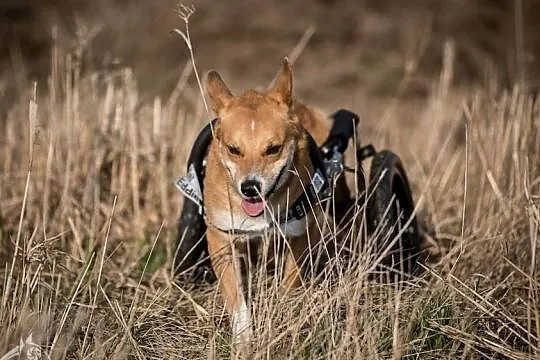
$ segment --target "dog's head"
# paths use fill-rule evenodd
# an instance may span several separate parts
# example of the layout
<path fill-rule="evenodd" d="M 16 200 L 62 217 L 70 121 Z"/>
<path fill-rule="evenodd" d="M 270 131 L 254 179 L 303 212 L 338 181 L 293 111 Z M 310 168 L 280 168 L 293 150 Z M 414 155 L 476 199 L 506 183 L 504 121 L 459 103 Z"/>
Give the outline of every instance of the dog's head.
<path fill-rule="evenodd" d="M 282 186 L 287 180 L 301 133 L 301 126 L 293 110 L 292 70 L 286 58 L 284 59 L 282 67 L 273 87 L 265 93 L 249 90 L 238 96 L 233 95 L 217 72 L 211 70 L 207 79 L 207 91 L 212 106 L 218 117 L 214 132 L 219 145 L 220 159 L 229 173 L 233 187 L 242 198 L 242 206 L 247 215 L 255 217 L 261 215 L 264 210 L 264 201 L 269 198 L 274 191 Z"/>

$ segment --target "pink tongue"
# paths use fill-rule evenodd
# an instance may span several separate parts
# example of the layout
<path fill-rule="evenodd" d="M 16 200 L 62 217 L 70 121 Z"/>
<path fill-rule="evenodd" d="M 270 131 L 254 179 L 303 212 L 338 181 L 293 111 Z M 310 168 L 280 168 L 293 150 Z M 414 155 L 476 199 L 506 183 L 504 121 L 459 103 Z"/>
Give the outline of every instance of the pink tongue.
<path fill-rule="evenodd" d="M 252 201 L 242 200 L 242 207 L 246 214 L 252 217 L 255 217 L 260 215 L 264 210 L 264 203 L 261 199 L 261 201 Z"/>

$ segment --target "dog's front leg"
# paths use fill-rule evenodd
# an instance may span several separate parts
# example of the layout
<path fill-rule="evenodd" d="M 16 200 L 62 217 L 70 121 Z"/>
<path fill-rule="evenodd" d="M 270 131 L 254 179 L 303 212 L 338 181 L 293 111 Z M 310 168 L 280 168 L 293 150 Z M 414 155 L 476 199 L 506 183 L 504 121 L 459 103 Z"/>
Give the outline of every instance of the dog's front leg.
<path fill-rule="evenodd" d="M 287 292 L 302 285 L 302 281 L 305 265 L 305 258 L 308 246 L 308 240 L 306 235 L 298 237 L 295 237 L 288 240 L 285 249 L 285 264 L 283 274 L 283 279 L 282 286 L 286 292 Z"/>
<path fill-rule="evenodd" d="M 250 308 L 247 305 L 244 286 L 244 281 L 241 266 L 242 256 L 235 250 L 232 237 L 225 233 L 214 231 L 209 229 L 207 232 L 208 246 L 213 268 L 219 281 L 220 288 L 225 304 L 227 310 L 232 317 L 233 337 L 233 342 L 237 345 L 248 346 L 252 338 L 252 328 Z"/>

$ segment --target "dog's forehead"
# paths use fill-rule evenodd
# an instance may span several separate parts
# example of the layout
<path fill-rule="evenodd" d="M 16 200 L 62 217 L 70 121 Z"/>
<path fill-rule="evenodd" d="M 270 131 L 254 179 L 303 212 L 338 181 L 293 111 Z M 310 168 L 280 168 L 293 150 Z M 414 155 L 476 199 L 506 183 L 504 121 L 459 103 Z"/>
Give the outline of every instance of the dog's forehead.
<path fill-rule="evenodd" d="M 244 106 L 241 104 L 236 104 L 228 108 L 221 116 L 221 125 L 223 133 L 228 137 L 235 138 L 240 137 L 251 140 L 254 144 L 261 139 L 273 139 L 280 140 L 285 137 L 287 117 L 287 112 L 282 110 L 280 106 L 262 101 L 257 104 L 249 104 L 250 106 Z"/>
<path fill-rule="evenodd" d="M 262 125 L 271 124 L 279 127 L 281 123 L 285 123 L 287 119 L 286 113 L 281 112 L 267 107 L 261 107 L 256 109 L 244 108 L 234 108 L 227 112 L 222 118 L 223 124 L 230 125 L 235 127 L 238 126 L 251 125 L 252 121 L 254 121 L 258 124 Z"/>
<path fill-rule="evenodd" d="M 224 121 L 230 121 L 238 124 L 239 123 L 245 121 L 249 121 L 253 119 L 260 121 L 260 122 L 286 120 L 287 116 L 287 109 L 280 105 L 272 102 L 261 99 L 260 101 L 245 103 L 239 101 L 235 102 L 229 106 L 222 116 Z"/>
<path fill-rule="evenodd" d="M 223 122 L 221 128 L 225 138 L 238 144 L 246 142 L 252 147 L 265 146 L 270 142 L 282 142 L 286 136 L 286 127 L 279 117 L 273 119 L 269 116 L 263 116 L 259 113 L 248 112 L 238 116 L 240 114 L 230 114 Z"/>
<path fill-rule="evenodd" d="M 252 90 L 248 90 L 237 97 L 233 98 L 226 110 L 225 113 L 227 117 L 234 118 L 236 121 L 243 120 L 247 121 L 253 118 L 262 121 L 285 119 L 287 114 L 287 108 L 268 95 Z"/>

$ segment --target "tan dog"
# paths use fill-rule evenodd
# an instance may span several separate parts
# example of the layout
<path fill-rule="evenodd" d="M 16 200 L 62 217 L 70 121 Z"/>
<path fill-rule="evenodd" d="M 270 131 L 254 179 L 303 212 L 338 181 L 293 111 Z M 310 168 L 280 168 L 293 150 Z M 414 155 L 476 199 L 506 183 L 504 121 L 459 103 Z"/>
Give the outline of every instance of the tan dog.
<path fill-rule="evenodd" d="M 313 180 L 314 166 L 310 157 L 307 130 L 319 145 L 327 138 L 331 125 L 329 118 L 293 99 L 292 71 L 286 58 L 279 75 L 273 87 L 265 93 L 249 90 L 238 96 L 234 97 L 217 72 L 210 71 L 207 81 L 207 93 L 218 119 L 214 128 L 214 138 L 209 149 L 204 186 L 204 205 L 206 216 L 208 246 L 213 266 L 227 310 L 232 315 L 233 341 L 245 343 L 251 339 L 252 328 L 250 307 L 246 299 L 246 280 L 241 268 L 241 259 L 245 258 L 246 242 L 257 245 L 268 233 L 277 233 L 287 240 L 282 254 L 275 254 L 276 258 L 284 255 L 282 284 L 285 290 L 302 285 L 302 276 L 305 270 L 305 258 L 320 239 L 320 234 L 314 219 L 321 216 L 322 211 L 316 206 L 301 219 L 277 224 L 278 213 L 286 212 L 288 206 L 303 193 L 305 187 Z M 338 198 L 349 199 L 349 190 L 341 177 Z"/>

